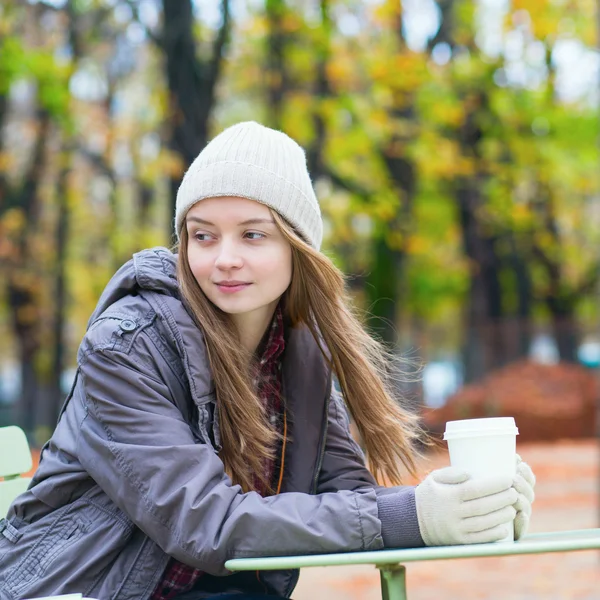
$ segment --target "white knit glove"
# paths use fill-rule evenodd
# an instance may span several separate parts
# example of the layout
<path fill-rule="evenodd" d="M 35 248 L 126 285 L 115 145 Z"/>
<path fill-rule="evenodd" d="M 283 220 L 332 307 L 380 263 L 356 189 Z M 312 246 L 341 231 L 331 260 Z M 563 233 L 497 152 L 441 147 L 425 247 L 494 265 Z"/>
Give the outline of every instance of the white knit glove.
<path fill-rule="evenodd" d="M 514 539 L 518 540 L 522 538 L 526 535 L 529 525 L 532 509 L 531 505 L 535 499 L 534 489 L 536 478 L 528 464 L 522 461 L 521 457 L 517 453 L 517 461 L 516 474 L 513 483 L 513 488 L 517 491 L 518 495 L 517 501 L 514 505 L 515 510 L 517 511 L 514 523 Z"/>
<path fill-rule="evenodd" d="M 513 480 L 509 477 L 493 477 L 482 479 L 472 479 L 464 470 L 454 467 L 446 467 L 429 474 L 423 482 L 416 487 L 415 494 L 418 522 L 422 538 L 427 546 L 455 545 L 494 542 L 506 538 L 509 534 L 508 523 L 514 519 L 517 512 L 514 505 L 518 502 L 518 491 L 513 487 Z"/>

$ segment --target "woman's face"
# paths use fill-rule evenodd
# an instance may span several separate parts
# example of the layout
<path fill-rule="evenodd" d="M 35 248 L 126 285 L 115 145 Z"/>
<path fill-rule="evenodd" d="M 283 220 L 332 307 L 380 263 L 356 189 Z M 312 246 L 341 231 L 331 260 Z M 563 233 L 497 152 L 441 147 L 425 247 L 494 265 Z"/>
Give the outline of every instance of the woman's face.
<path fill-rule="evenodd" d="M 210 301 L 226 313 L 242 318 L 251 317 L 253 322 L 269 321 L 279 300 L 291 282 L 292 270 L 292 260 L 291 247 L 275 223 L 267 206 L 248 199 L 236 197 L 220 197 L 201 200 L 190 209 L 185 217 L 188 236 L 188 259 L 191 270 L 200 287 Z"/>

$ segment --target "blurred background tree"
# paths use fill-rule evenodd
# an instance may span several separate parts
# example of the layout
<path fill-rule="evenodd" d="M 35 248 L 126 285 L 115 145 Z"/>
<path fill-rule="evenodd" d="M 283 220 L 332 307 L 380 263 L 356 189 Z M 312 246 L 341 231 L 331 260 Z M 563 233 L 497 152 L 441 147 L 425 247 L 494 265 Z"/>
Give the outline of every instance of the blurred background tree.
<path fill-rule="evenodd" d="M 596 365 L 600 360 L 598 329 L 600 191 L 597 144 L 600 67 L 596 6 L 591 0 L 515 0 L 511 3 L 482 0 L 203 0 L 29 0 L 4 0 L 0 11 L 0 422 L 17 422 L 41 440 L 47 437 L 72 379 L 77 347 L 100 292 L 115 269 L 141 247 L 172 244 L 173 202 L 184 170 L 215 132 L 237 121 L 250 118 L 285 131 L 304 145 L 326 224 L 325 250 L 348 275 L 349 290 L 367 314 L 369 326 L 399 355 L 409 353 L 423 362 L 422 383 L 411 389 L 417 400 L 432 406 L 441 403 L 464 382 L 475 381 L 522 358 Z"/>

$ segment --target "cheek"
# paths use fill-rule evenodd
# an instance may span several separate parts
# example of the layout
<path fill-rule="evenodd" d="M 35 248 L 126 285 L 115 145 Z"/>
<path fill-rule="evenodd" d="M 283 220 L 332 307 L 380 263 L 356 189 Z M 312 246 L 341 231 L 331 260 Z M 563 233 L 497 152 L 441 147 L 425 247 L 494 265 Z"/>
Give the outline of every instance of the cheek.
<path fill-rule="evenodd" d="M 211 269 L 211 265 L 209 260 L 207 260 L 207 257 L 201 257 L 197 255 L 191 254 L 188 257 L 188 262 L 191 270 L 197 280 L 201 280 L 205 279 L 210 275 Z"/>
<path fill-rule="evenodd" d="M 287 287 L 290 283 L 292 271 L 292 264 L 291 255 L 288 256 L 284 254 L 285 255 L 272 255 L 268 261 L 264 265 L 264 272 L 269 274 L 269 276 L 273 278 L 275 285 L 279 285 Z"/>

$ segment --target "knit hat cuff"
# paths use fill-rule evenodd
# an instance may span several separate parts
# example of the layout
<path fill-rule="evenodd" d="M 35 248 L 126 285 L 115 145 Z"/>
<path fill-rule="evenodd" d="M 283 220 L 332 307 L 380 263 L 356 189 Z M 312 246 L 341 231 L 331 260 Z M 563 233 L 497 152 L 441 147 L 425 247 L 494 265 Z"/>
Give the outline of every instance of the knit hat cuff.
<path fill-rule="evenodd" d="M 312 197 L 307 197 L 305 190 L 294 182 L 264 167 L 243 162 L 226 160 L 200 166 L 196 172 L 186 174 L 177 194 L 177 210 L 175 228 L 178 238 L 182 229 L 187 211 L 200 200 L 212 197 L 223 197 L 228 196 L 248 198 L 271 207 L 284 217 L 305 239 L 313 247 L 318 250 L 322 241 L 322 222 L 317 200 L 311 187 Z M 300 194 L 305 201 L 297 201 Z"/>

